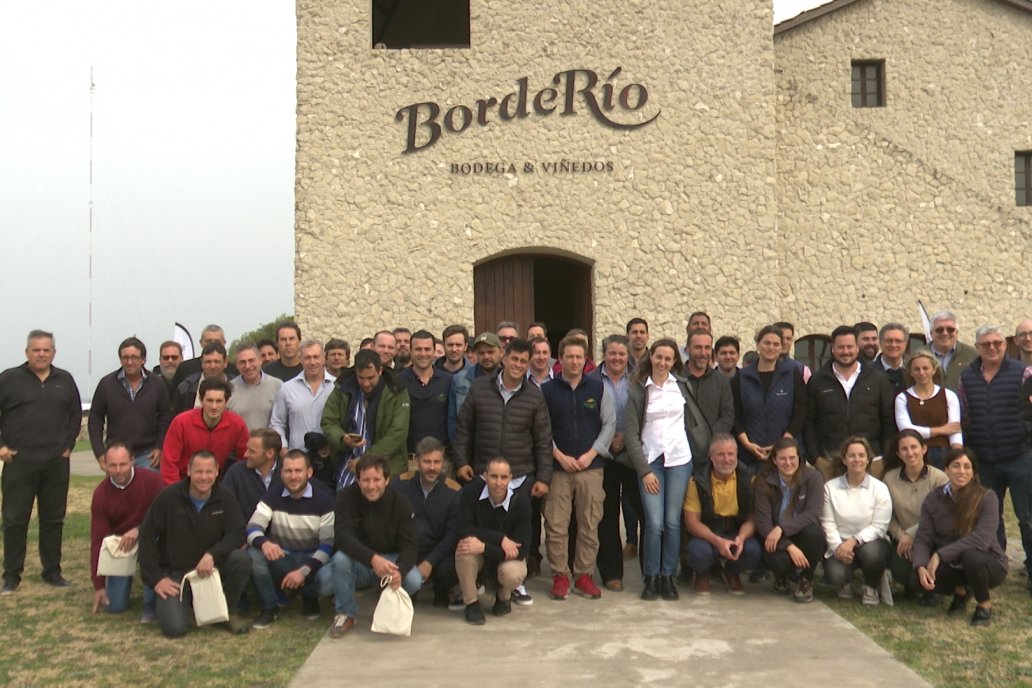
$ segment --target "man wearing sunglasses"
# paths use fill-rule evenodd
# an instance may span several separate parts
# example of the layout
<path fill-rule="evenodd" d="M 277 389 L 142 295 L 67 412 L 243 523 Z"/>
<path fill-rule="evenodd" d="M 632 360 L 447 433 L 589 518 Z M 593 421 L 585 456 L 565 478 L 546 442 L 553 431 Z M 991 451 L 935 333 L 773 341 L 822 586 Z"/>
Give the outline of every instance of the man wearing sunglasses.
<path fill-rule="evenodd" d="M 974 348 L 958 341 L 959 332 L 956 315 L 950 311 L 945 310 L 935 313 L 931 318 L 932 341 L 930 347 L 931 352 L 936 356 L 942 368 L 944 379 L 943 383 L 946 388 L 956 392 L 962 371 L 970 365 L 978 355 Z"/>

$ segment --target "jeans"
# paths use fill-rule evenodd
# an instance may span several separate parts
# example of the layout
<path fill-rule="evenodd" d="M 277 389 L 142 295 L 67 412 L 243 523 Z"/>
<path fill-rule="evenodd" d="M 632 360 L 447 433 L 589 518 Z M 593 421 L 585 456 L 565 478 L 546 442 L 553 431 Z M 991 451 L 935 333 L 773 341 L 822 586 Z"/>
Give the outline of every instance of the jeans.
<path fill-rule="evenodd" d="M 999 499 L 1000 519 L 997 535 L 1001 547 L 1006 550 L 1006 537 L 1003 518 L 1003 504 L 1009 486 L 1013 508 L 1018 523 L 1025 556 L 1025 567 L 1029 570 L 1029 558 L 1032 554 L 1032 508 L 1029 491 L 1032 487 L 1032 453 L 1026 453 L 1018 458 L 1004 463 L 980 462 L 978 469 L 980 480 L 985 487 L 994 491 Z"/>
<path fill-rule="evenodd" d="M 149 449 L 136 454 L 133 460 L 134 467 L 147 469 L 156 471 L 156 469 L 151 466 L 151 450 Z"/>
<path fill-rule="evenodd" d="M 279 592 L 284 577 L 306 563 L 312 556 L 308 553 L 300 553 L 284 550 L 284 557 L 274 561 L 267 560 L 260 550 L 254 547 L 248 547 L 247 551 L 252 561 L 252 579 L 261 601 L 263 610 L 276 609 L 280 603 Z M 303 596 L 313 598 L 330 596 L 334 594 L 334 578 L 336 574 L 332 560 L 322 566 L 312 575 L 307 578 L 300 591 Z"/>
<path fill-rule="evenodd" d="M 663 465 L 664 458 L 660 456 L 648 466 L 659 481 L 659 493 L 654 495 L 647 492 L 639 479 L 639 487 L 641 491 L 644 528 L 643 544 L 644 576 L 676 576 L 679 562 L 681 527 L 683 502 L 692 470 L 692 463 L 668 468 Z"/>
<path fill-rule="evenodd" d="M 123 613 L 128 607 L 133 581 L 132 576 L 105 576 L 105 588 L 110 602 L 105 611 L 116 614 Z M 144 585 L 143 590 L 143 609 L 144 613 L 154 614 L 156 607 L 156 596 L 152 587 Z"/>
<path fill-rule="evenodd" d="M 353 595 L 356 590 L 368 588 L 380 583 L 379 578 L 368 565 L 353 559 L 341 551 L 337 551 L 330 562 L 334 569 L 340 569 L 340 574 L 333 577 L 336 610 L 338 614 L 344 614 L 354 619 L 357 615 L 358 607 Z M 415 595 L 423 585 L 422 575 L 417 567 L 413 566 L 404 577 L 401 585 L 410 596 Z M 380 553 L 381 556 L 393 562 L 397 561 L 398 553 Z"/>
<path fill-rule="evenodd" d="M 697 575 L 705 576 L 709 575 L 713 565 L 716 561 L 721 561 L 725 570 L 731 573 L 739 573 L 744 570 L 752 570 L 759 564 L 762 552 L 762 547 L 757 537 L 750 537 L 744 541 L 742 552 L 737 560 L 725 560 L 721 558 L 716 547 L 701 538 L 691 538 L 688 542 L 688 558 L 690 565 Z"/>

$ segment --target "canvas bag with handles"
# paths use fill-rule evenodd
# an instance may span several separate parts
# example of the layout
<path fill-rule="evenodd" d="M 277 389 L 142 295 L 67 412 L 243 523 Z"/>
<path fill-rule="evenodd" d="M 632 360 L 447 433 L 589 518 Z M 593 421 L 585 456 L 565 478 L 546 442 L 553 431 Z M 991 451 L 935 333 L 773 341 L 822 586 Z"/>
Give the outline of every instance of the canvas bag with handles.
<path fill-rule="evenodd" d="M 385 576 L 380 580 L 381 594 L 373 615 L 371 630 L 377 633 L 405 636 L 410 636 L 413 617 L 413 607 L 411 599 L 407 592 L 400 585 L 396 590 L 389 587 L 391 577 Z"/>
<path fill-rule="evenodd" d="M 191 588 L 195 621 L 200 626 L 229 621 L 228 607 L 222 587 L 221 579 L 218 569 L 214 569 L 208 577 L 203 578 L 194 570 L 186 574 L 181 581 L 181 590 L 180 597 L 182 601 L 186 586 L 188 582 Z"/>
<path fill-rule="evenodd" d="M 105 576 L 115 576 L 128 577 L 134 575 L 137 563 L 138 542 L 129 552 L 120 551 L 121 536 L 115 535 L 109 535 L 102 540 L 98 564 L 98 575 Z"/>

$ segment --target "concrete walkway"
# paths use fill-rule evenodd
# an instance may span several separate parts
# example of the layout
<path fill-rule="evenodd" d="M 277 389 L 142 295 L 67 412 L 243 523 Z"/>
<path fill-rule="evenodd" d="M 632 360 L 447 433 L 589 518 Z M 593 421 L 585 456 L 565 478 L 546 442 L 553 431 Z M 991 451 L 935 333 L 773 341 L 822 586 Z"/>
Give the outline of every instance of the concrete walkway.
<path fill-rule="evenodd" d="M 677 686 L 760 687 L 814 685 L 857 686 L 929 686 L 925 681 L 820 602 L 803 605 L 773 594 L 769 585 L 747 585 L 748 595 L 732 598 L 717 585 L 710 596 L 698 596 L 684 589 L 679 602 L 641 602 L 639 582 L 620 594 L 604 591 L 602 600 L 588 600 L 574 595 L 560 603 L 547 598 L 550 578 L 537 577 L 529 582 L 535 605 L 499 619 L 490 615 L 491 596 L 482 597 L 488 623 L 480 628 L 465 624 L 462 613 L 435 609 L 421 596 L 416 603 L 412 637 L 399 638 L 373 634 L 369 629 L 374 601 L 371 592 L 359 593 L 360 614 L 355 627 L 346 637 L 335 641 L 325 635 L 291 683 L 292 688 L 317 688 L 342 685 L 449 686 L 475 682 L 493 686 Z"/>

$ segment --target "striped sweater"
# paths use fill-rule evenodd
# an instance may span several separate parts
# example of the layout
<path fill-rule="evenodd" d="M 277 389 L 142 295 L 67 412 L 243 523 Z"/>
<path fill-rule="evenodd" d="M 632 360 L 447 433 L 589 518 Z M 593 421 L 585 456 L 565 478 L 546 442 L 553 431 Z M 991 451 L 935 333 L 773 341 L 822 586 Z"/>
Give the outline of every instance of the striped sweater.
<path fill-rule="evenodd" d="M 311 557 L 306 563 L 310 568 L 309 576 L 314 574 L 320 567 L 328 562 L 333 551 L 335 497 L 330 489 L 318 482 L 309 482 L 302 496 L 294 500 L 285 488 L 279 491 L 270 490 L 258 504 L 247 526 L 247 540 L 249 544 L 259 550 L 267 540 L 294 554 L 306 554 Z"/>

